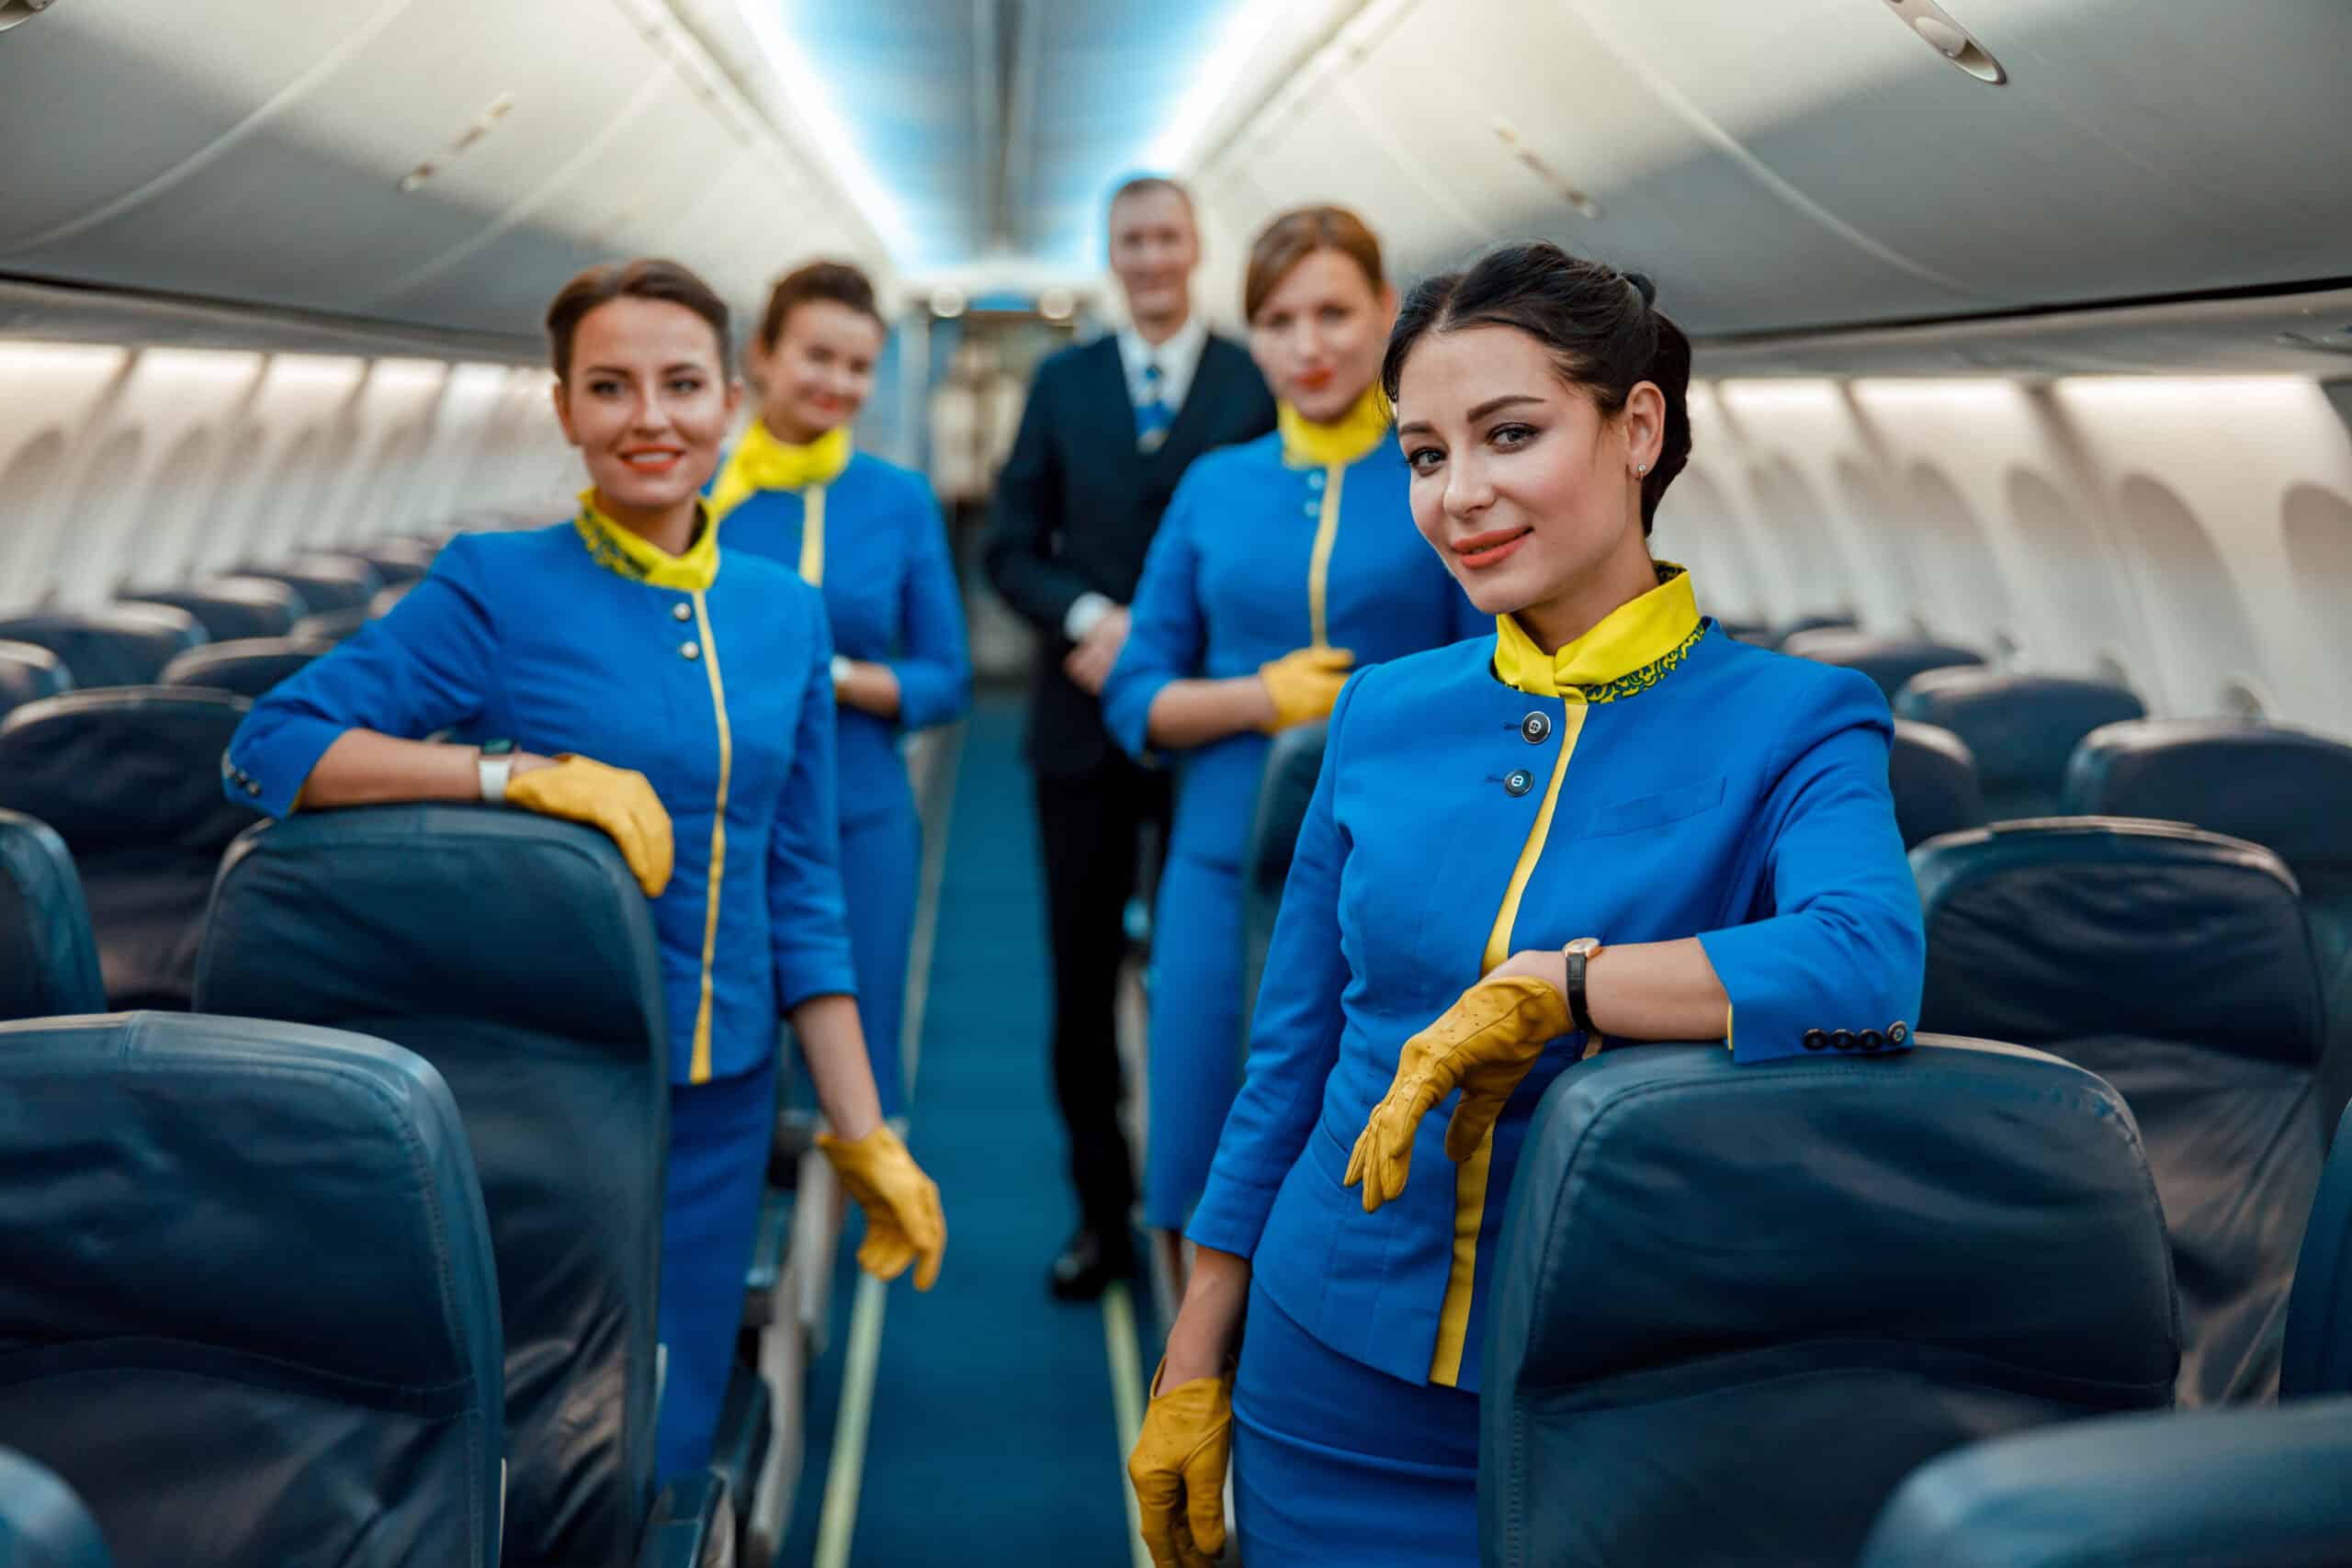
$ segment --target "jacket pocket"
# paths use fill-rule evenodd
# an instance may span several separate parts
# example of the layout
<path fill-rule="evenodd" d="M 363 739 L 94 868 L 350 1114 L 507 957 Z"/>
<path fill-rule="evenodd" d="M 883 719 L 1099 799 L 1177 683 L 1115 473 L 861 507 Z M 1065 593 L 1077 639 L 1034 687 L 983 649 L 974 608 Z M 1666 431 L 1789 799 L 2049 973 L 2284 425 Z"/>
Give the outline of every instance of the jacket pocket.
<path fill-rule="evenodd" d="M 1725 786 L 1724 776 L 1718 775 L 1664 791 L 1600 807 L 1589 818 L 1583 838 L 1599 838 L 1654 828 L 1711 809 L 1722 804 Z"/>

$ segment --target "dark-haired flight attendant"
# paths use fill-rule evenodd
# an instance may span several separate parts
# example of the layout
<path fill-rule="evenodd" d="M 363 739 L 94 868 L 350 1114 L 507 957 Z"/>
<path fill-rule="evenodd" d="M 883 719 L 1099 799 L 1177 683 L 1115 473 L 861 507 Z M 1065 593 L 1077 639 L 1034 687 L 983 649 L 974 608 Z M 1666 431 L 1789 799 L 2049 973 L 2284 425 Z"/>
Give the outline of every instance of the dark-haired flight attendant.
<path fill-rule="evenodd" d="M 730 551 L 755 553 L 781 562 L 821 592 L 832 635 L 842 872 L 861 1013 L 884 1116 L 899 1116 L 905 1105 L 901 1032 L 921 851 L 916 805 L 898 742 L 900 733 L 954 720 L 970 706 L 970 665 L 959 593 L 936 503 L 923 477 L 852 448 L 851 425 L 871 390 L 886 333 L 869 280 L 852 265 L 818 261 L 793 271 L 775 286 L 749 356 L 763 407 L 714 480 L 707 505 Z"/>
<path fill-rule="evenodd" d="M 538 531 L 458 536 L 392 612 L 258 701 L 228 750 L 231 793 L 272 813 L 397 801 L 479 799 L 584 822 L 611 834 L 650 900 L 667 1005 L 673 1084 L 659 1316 L 667 1370 L 656 1449 L 663 1478 L 706 1465 L 732 1358 L 773 1128 L 777 1019 L 789 1016 L 832 1132 L 820 1142 L 867 1217 L 861 1263 L 888 1279 L 916 1262 L 919 1289 L 934 1278 L 945 1243 L 937 1191 L 881 1118 L 857 1013 L 835 846 L 831 653 L 821 601 L 792 573 L 750 553 L 723 553 L 699 502 L 741 393 L 727 373 L 727 308 L 699 277 L 672 262 L 643 260 L 591 269 L 566 285 L 548 310 L 557 414 L 592 479 L 574 518 Z M 486 756 L 476 741 L 511 739 L 512 757 Z M 462 743 L 424 739 L 447 728 Z"/>
<path fill-rule="evenodd" d="M 1148 1057 L 1150 1089 L 1145 1221 L 1173 1242 L 1202 1190 L 1239 1077 L 1241 862 L 1271 733 L 1327 715 L 1349 670 L 1480 634 L 1491 628 L 1407 524 L 1408 468 L 1392 442 L 1377 374 L 1396 306 L 1375 236 L 1348 209 L 1317 206 L 1279 216 L 1254 242 L 1244 285 L 1251 352 L 1279 402 L 1276 433 L 1200 458 L 1182 479 L 1151 547 L 1133 605 L 1132 630 L 1103 692 L 1106 727 L 1139 760 L 1159 752 L 1179 760 L 1172 835 L 1158 895 Z"/>
<path fill-rule="evenodd" d="M 1385 363 L 1419 531 L 1494 624 L 1496 635 L 1365 670 L 1341 693 L 1268 958 L 1247 1071 L 1189 1234 L 1201 1248 L 1130 1468 L 1155 1562 L 1198 1568 L 1224 1544 L 1220 1491 L 1230 1455 L 1242 1558 L 1253 1568 L 1345 1562 L 1359 1568 L 1465 1568 L 1478 1562 L 1476 1414 L 1487 1270 L 1515 1166 L 1541 1092 L 1602 1042 L 1724 1040 L 1738 1061 L 1905 1047 L 1923 980 L 1922 923 L 1887 784 L 1889 710 L 1866 677 L 1733 642 L 1699 616 L 1689 575 L 1649 556 L 1646 537 L 1659 495 L 1688 457 L 1688 343 L 1638 279 L 1538 243 L 1509 248 L 1417 288 L 1397 321 Z"/>

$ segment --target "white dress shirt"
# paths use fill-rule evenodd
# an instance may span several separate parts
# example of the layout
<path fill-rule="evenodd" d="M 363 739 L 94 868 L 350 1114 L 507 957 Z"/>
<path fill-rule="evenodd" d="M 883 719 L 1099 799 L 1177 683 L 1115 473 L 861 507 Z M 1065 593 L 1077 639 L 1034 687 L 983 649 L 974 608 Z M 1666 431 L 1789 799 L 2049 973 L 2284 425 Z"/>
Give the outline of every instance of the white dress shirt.
<path fill-rule="evenodd" d="M 1152 397 L 1152 387 L 1146 369 L 1156 363 L 1159 372 L 1157 390 L 1171 417 L 1182 409 L 1209 336 L 1207 322 L 1197 313 L 1193 313 L 1174 335 L 1157 345 L 1148 344 L 1131 324 L 1118 329 L 1116 339 L 1131 405 L 1140 407 Z M 1106 595 L 1089 591 L 1074 601 L 1065 617 L 1064 631 L 1072 641 L 1080 641 L 1104 615 L 1119 606 Z"/>

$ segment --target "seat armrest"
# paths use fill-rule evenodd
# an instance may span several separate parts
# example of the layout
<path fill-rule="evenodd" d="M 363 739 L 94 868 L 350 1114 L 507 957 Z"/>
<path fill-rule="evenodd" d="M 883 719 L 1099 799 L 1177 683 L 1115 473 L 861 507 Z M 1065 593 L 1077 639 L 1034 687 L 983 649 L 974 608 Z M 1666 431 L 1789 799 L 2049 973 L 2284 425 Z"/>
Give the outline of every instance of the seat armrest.
<path fill-rule="evenodd" d="M 730 1568 L 734 1559 L 734 1526 L 732 1506 L 725 1482 L 713 1472 L 706 1472 L 675 1480 L 657 1499 L 637 1557 L 637 1568 Z"/>

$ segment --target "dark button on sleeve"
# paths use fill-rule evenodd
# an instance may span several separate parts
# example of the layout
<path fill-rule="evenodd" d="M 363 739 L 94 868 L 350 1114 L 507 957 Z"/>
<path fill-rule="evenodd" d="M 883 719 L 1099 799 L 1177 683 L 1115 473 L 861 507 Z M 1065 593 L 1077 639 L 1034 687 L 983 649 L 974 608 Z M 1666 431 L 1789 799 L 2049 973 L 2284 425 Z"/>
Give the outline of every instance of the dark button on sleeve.
<path fill-rule="evenodd" d="M 1805 1032 L 1802 1038 L 1802 1043 L 1804 1049 L 1811 1051 L 1818 1051 L 1826 1048 L 1828 1043 L 1828 1037 L 1826 1032 L 1816 1028 Z"/>
<path fill-rule="evenodd" d="M 1841 1029 L 1831 1032 L 1829 1038 L 1833 1048 L 1842 1051 L 1849 1051 L 1855 1049 L 1857 1043 L 1855 1034 L 1849 1031 Z"/>
<path fill-rule="evenodd" d="M 1907 1024 L 1901 1020 L 1890 1024 L 1886 1032 L 1886 1039 L 1891 1045 L 1899 1046 L 1905 1044 L 1910 1039 L 1910 1032 Z"/>

